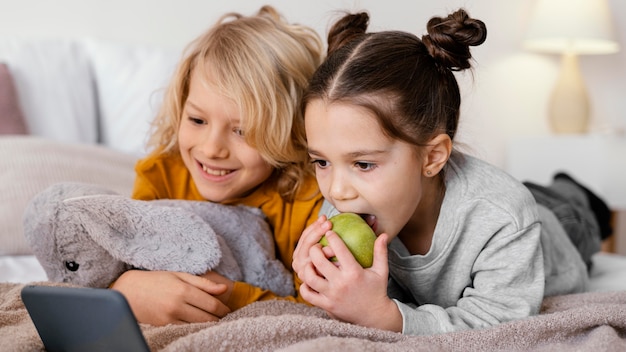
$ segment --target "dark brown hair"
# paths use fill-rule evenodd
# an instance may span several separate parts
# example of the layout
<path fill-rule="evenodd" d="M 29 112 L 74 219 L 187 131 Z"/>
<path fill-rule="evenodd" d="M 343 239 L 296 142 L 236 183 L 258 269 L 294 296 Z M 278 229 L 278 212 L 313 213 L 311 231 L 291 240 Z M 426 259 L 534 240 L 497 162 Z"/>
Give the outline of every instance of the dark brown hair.
<path fill-rule="evenodd" d="M 427 24 L 427 34 L 421 38 L 409 33 L 397 31 L 385 31 L 366 34 L 370 16 L 365 12 L 346 15 L 333 25 L 328 36 L 328 56 L 313 76 L 304 99 L 304 106 L 313 99 L 322 99 L 328 103 L 344 102 L 365 107 L 374 113 L 386 134 L 418 146 L 423 145 L 435 134 L 446 133 L 453 139 L 458 126 L 460 103 L 460 91 L 453 72 L 471 68 L 471 56 L 469 46 L 481 45 L 486 39 L 486 26 L 482 21 L 470 18 L 464 9 L 460 9 L 444 18 L 432 17 Z"/>

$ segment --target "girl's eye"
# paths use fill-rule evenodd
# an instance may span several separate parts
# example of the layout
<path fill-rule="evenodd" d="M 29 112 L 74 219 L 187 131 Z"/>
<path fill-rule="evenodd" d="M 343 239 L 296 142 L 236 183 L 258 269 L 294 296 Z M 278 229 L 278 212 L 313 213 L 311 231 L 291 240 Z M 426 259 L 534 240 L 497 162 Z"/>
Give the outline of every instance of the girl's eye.
<path fill-rule="evenodd" d="M 313 164 L 317 167 L 320 168 L 324 168 L 328 165 L 327 161 L 319 159 L 314 159 L 310 162 Z"/>
<path fill-rule="evenodd" d="M 356 162 L 355 164 L 356 168 L 363 171 L 367 171 L 371 170 L 377 166 L 373 163 L 365 162 Z"/>
<path fill-rule="evenodd" d="M 234 127 L 233 132 L 239 136 L 244 136 L 244 131 L 240 128 L 235 128 Z"/>

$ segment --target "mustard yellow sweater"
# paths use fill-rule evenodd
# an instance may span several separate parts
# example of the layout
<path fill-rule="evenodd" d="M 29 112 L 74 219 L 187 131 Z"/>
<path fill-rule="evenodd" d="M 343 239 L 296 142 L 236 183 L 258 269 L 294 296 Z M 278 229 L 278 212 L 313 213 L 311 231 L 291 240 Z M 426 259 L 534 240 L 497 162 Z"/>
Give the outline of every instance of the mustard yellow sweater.
<path fill-rule="evenodd" d="M 247 196 L 227 202 L 229 204 L 241 204 L 260 208 L 267 217 L 274 234 L 274 238 L 277 250 L 277 256 L 290 272 L 294 249 L 303 230 L 310 224 L 316 220 L 323 200 L 314 177 L 309 177 L 293 202 L 285 202 L 270 183 L 263 185 Z M 134 186 L 132 198 L 141 200 L 168 199 L 203 200 L 180 156 L 177 152 L 176 154 L 162 154 L 149 156 L 137 162 L 135 169 L 137 175 Z M 230 309 L 234 310 L 256 301 L 280 298 L 272 292 L 243 282 L 235 282 L 233 291 L 227 304 Z M 296 292 L 296 297 L 279 297 L 292 301 L 305 302 Z M 301 282 L 294 273 L 294 280 L 297 293 Z"/>

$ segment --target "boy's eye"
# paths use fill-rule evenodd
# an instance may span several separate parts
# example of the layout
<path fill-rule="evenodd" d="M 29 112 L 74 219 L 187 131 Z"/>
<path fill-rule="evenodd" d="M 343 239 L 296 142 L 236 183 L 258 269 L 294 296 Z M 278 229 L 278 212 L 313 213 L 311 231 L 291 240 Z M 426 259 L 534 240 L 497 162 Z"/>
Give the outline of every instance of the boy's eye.
<path fill-rule="evenodd" d="M 204 120 L 191 116 L 189 116 L 189 119 L 193 124 L 200 125 L 204 124 Z"/>
<path fill-rule="evenodd" d="M 359 170 L 366 171 L 373 169 L 375 166 L 375 164 L 367 162 L 356 162 L 355 165 Z"/>
<path fill-rule="evenodd" d="M 312 163 L 317 167 L 321 168 L 325 168 L 328 164 L 327 161 L 319 159 L 314 159 L 310 162 Z"/>

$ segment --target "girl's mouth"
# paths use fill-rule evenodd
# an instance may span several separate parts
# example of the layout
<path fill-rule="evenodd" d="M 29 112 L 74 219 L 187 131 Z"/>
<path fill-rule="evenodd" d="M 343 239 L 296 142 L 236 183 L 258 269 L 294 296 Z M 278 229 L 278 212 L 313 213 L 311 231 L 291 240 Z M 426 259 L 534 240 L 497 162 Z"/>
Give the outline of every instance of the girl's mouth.
<path fill-rule="evenodd" d="M 372 229 L 376 234 L 377 232 L 377 220 L 375 215 L 367 214 L 359 214 L 366 222 Z"/>

